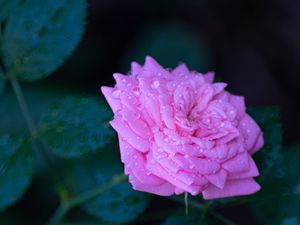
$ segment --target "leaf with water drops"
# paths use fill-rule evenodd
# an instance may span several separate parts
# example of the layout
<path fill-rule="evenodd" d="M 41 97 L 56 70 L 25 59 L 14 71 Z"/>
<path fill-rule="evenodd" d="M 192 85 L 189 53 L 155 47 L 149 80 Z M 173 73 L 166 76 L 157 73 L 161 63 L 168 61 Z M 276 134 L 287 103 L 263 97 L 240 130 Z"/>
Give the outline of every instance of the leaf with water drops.
<path fill-rule="evenodd" d="M 51 108 L 43 117 L 40 124 L 40 131 L 43 137 L 45 138 L 53 152 L 64 157 L 78 157 L 89 152 L 95 152 L 106 145 L 114 134 L 108 123 L 112 115 L 109 109 L 103 104 L 91 97 L 67 97 L 60 100 L 55 104 Z"/>
<path fill-rule="evenodd" d="M 26 0 L 21 2 L 17 8 L 9 18 L 5 28 L 2 40 L 2 50 L 4 63 L 8 71 L 20 79 L 30 81 L 38 80 L 45 77 L 51 73 L 62 64 L 67 57 L 71 54 L 79 42 L 84 29 L 84 21 L 86 5 L 85 0 Z"/>
<path fill-rule="evenodd" d="M 16 7 L 19 1 L 20 0 L 0 0 L 0 23 L 2 23 L 13 11 Z"/>
<path fill-rule="evenodd" d="M 84 210 L 90 214 L 108 222 L 117 223 L 125 223 L 133 220 L 143 213 L 149 202 L 150 198 L 149 194 L 144 193 L 133 190 L 130 184 L 126 180 L 125 182 L 117 185 L 100 194 L 99 196 L 83 205 Z M 80 193 L 90 190 L 112 179 L 117 174 L 123 173 L 117 151 L 117 147 L 115 144 L 114 148 L 107 148 L 105 152 L 99 152 L 89 156 L 83 160 L 73 161 L 71 167 L 69 164 L 69 173 L 67 176 L 72 180 L 69 180 L 70 185 L 75 192 Z"/>
<path fill-rule="evenodd" d="M 30 184 L 33 172 L 33 164 L 34 166 L 33 156 L 29 144 L 20 138 L 15 138 L 6 136 L 2 136 L 0 139 L 0 211 L 19 200 L 24 192 Z"/>

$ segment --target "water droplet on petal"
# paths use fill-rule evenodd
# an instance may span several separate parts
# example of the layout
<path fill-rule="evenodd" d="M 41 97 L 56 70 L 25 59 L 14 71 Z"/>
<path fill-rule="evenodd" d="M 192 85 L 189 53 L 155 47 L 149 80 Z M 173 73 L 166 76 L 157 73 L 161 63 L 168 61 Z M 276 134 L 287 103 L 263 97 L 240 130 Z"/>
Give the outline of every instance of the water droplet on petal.
<path fill-rule="evenodd" d="M 136 159 L 137 159 L 137 155 L 134 155 L 133 158 Z"/>
<path fill-rule="evenodd" d="M 189 168 L 192 169 L 194 168 L 194 165 L 190 165 Z"/>
<path fill-rule="evenodd" d="M 112 96 L 116 98 L 118 98 L 120 95 L 120 90 L 116 90 L 112 92 Z"/>
<path fill-rule="evenodd" d="M 152 87 L 155 89 L 156 89 L 160 86 L 160 82 L 156 80 L 152 83 Z"/>

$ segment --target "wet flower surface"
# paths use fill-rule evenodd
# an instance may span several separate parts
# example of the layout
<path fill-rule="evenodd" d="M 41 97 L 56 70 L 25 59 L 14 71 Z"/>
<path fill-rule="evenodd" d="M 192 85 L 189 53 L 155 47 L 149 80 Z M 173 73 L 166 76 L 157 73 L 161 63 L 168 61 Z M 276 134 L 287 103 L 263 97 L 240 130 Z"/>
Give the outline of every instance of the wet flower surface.
<path fill-rule="evenodd" d="M 129 175 L 129 179 L 134 189 L 165 196 L 187 192 L 195 195 L 202 193 L 205 199 L 244 195 L 255 193 L 261 188 L 252 177 L 260 175 L 251 155 L 261 148 L 263 144 L 262 132 L 255 122 L 245 111 L 244 97 L 233 95 L 224 90 L 226 84 L 221 82 L 213 83 L 214 73 L 203 74 L 189 70 L 183 63 L 172 71 L 162 68 L 152 57 L 147 57 L 143 67 L 133 62 L 130 75 L 114 74 L 116 82 L 115 88 L 102 87 L 102 91 L 114 113 L 114 118 L 111 122 L 112 127 L 118 132 L 121 157 L 125 167 L 125 173 Z"/>

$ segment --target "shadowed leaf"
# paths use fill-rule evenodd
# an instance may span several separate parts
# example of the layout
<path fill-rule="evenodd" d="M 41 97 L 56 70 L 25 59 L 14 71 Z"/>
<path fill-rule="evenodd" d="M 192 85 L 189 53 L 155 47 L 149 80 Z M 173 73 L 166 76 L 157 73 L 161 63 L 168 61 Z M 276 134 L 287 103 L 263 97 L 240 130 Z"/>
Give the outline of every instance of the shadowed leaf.
<path fill-rule="evenodd" d="M 2 44 L 3 60 L 8 71 L 23 80 L 32 81 L 40 79 L 45 77 L 51 73 L 62 64 L 67 57 L 71 54 L 79 42 L 84 29 L 85 5 L 85 0 L 24 0 L 17 8 L 9 18 L 3 34 Z"/>

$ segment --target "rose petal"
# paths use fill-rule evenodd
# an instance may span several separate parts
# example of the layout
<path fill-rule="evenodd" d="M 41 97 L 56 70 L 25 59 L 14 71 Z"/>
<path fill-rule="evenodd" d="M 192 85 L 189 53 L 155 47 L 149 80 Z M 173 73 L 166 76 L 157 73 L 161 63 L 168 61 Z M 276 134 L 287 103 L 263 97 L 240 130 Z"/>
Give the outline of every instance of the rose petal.
<path fill-rule="evenodd" d="M 115 90 L 115 89 L 103 86 L 102 88 L 101 86 L 101 90 L 107 101 L 109 105 L 113 111 L 114 113 L 120 109 L 121 109 L 121 104 L 120 99 L 116 96 L 118 95 L 114 96 L 113 97 L 113 92 L 115 91 L 120 92 L 120 90 Z M 118 94 L 120 94 L 119 92 Z"/>
<path fill-rule="evenodd" d="M 222 167 L 229 172 L 234 173 L 243 172 L 247 170 L 248 170 L 249 166 L 249 160 L 248 153 L 240 153 L 238 155 L 222 164 Z"/>
<path fill-rule="evenodd" d="M 131 145 L 139 151 L 143 152 L 147 152 L 149 149 L 149 142 L 146 140 L 142 138 L 137 135 L 130 129 L 128 125 L 126 125 L 118 119 L 114 119 L 114 120 L 110 122 L 110 123 L 114 129 L 118 132 L 119 135 L 123 138 Z"/>
<path fill-rule="evenodd" d="M 207 200 L 211 199 L 236 196 L 247 195 L 252 194 L 260 190 L 260 186 L 254 179 L 250 178 L 245 178 L 247 179 L 243 179 L 233 180 L 227 181 L 223 189 L 219 189 L 219 188 L 213 185 L 211 185 L 201 193 L 203 193 L 203 198 Z"/>
<path fill-rule="evenodd" d="M 182 189 L 186 191 L 191 193 L 193 195 L 197 195 L 195 194 L 199 193 L 199 186 L 191 185 L 189 185 L 185 183 L 181 180 L 174 174 L 167 170 L 158 163 L 156 163 L 150 153 L 148 156 L 147 165 L 147 169 L 157 176 L 162 178 L 166 180 L 170 183 L 177 187 Z M 187 181 L 185 181 L 188 183 L 191 183 Z"/>
<path fill-rule="evenodd" d="M 139 136 L 145 139 L 149 139 L 152 135 L 150 130 L 146 123 L 138 117 L 140 117 L 139 115 L 135 115 L 135 112 L 130 111 L 125 109 L 120 112 L 120 114 L 122 114 L 123 119 L 126 121 L 132 131 L 133 131 Z"/>
<path fill-rule="evenodd" d="M 209 72 L 205 74 L 204 77 L 205 81 L 208 83 L 212 83 L 214 79 L 215 73 L 213 72 Z"/>
<path fill-rule="evenodd" d="M 219 83 L 214 83 L 213 85 L 214 95 L 218 94 L 224 90 L 227 85 L 226 83 L 218 82 Z"/>
<path fill-rule="evenodd" d="M 224 187 L 227 177 L 228 172 L 222 169 L 218 172 L 219 173 L 207 175 L 205 176 L 208 180 L 211 183 L 217 187 L 222 189 Z"/>
<path fill-rule="evenodd" d="M 136 178 L 142 183 L 148 185 L 159 185 L 163 183 L 164 183 L 164 181 L 158 177 L 152 174 L 145 168 L 146 164 L 146 162 L 145 158 L 142 153 L 136 150 L 120 137 L 119 138 L 121 157 L 122 161 L 125 165 L 125 169 L 127 173 L 133 173 Z"/>
<path fill-rule="evenodd" d="M 181 64 L 175 68 L 172 72 L 173 75 L 178 76 L 188 75 L 189 73 L 189 71 L 186 65 L 185 64 Z"/>
<path fill-rule="evenodd" d="M 259 172 L 256 165 L 251 156 L 248 156 L 249 162 L 249 169 L 246 171 L 238 173 L 230 173 L 228 177 L 228 179 L 238 179 L 249 178 L 259 176 Z"/>
<path fill-rule="evenodd" d="M 192 158 L 189 158 L 191 164 L 194 165 L 196 170 L 201 174 L 210 174 L 215 173 L 220 169 L 220 165 L 218 163 L 208 159 L 202 158 L 204 159 L 200 158 L 190 157 Z"/>
<path fill-rule="evenodd" d="M 258 137 L 258 136 L 261 132 L 260 129 L 254 120 L 247 114 L 241 119 L 241 120 L 239 124 L 239 129 L 245 140 L 246 148 L 246 150 L 250 151 L 254 146 Z"/>
<path fill-rule="evenodd" d="M 245 114 L 245 103 L 244 98 L 243 96 L 231 95 L 230 96 L 230 101 L 229 99 L 230 104 L 232 104 L 237 110 L 239 117 L 242 118 Z"/>
<path fill-rule="evenodd" d="M 142 71 L 142 69 L 141 65 L 140 65 L 136 62 L 132 62 L 131 65 L 131 74 L 135 76 L 138 75 L 140 75 Z"/>
<path fill-rule="evenodd" d="M 133 189 L 140 191 L 151 193 L 162 196 L 169 196 L 175 193 L 174 192 L 175 187 L 171 184 L 167 182 L 163 183 L 159 185 L 146 185 L 142 183 L 132 174 L 129 175 L 129 180 L 133 187 Z"/>
<path fill-rule="evenodd" d="M 259 150 L 261 149 L 264 144 L 264 141 L 262 133 L 260 133 L 254 146 L 254 147 L 251 148 L 253 149 L 249 149 L 249 153 L 252 154 L 253 154 Z"/>
<path fill-rule="evenodd" d="M 169 75 L 167 71 L 151 57 L 149 56 L 147 56 L 143 68 L 146 71 L 150 71 L 152 75 L 157 76 L 165 76 Z"/>

